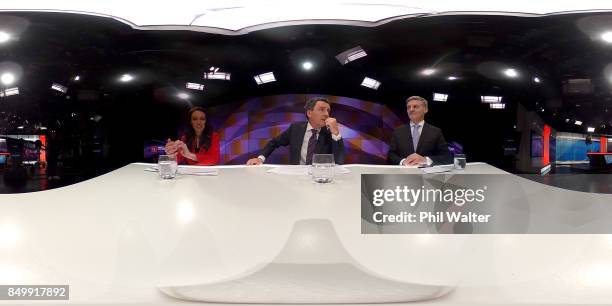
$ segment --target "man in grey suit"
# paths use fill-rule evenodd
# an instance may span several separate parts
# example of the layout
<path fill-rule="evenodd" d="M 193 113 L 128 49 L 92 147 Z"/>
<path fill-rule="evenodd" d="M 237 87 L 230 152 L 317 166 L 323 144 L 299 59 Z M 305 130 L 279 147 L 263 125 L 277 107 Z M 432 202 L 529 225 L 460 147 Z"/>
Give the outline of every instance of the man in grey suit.
<path fill-rule="evenodd" d="M 289 146 L 290 152 L 290 163 L 296 165 L 307 165 L 312 163 L 312 158 L 314 154 L 333 154 L 335 163 L 340 164 L 344 164 L 344 153 L 345 151 L 337 120 L 329 116 L 330 112 L 330 104 L 328 100 L 324 98 L 317 97 L 309 100 L 304 107 L 308 121 L 295 123 L 291 124 L 290 127 L 278 136 L 269 141 L 258 157 L 252 158 L 247 161 L 247 165 L 260 165 L 270 156 L 275 149 L 281 146 Z"/>
<path fill-rule="evenodd" d="M 428 104 L 427 100 L 419 96 L 411 96 L 406 101 L 407 113 L 411 122 L 395 129 L 393 133 L 387 159 L 390 164 L 407 166 L 441 164 L 449 164 L 453 162 L 446 142 L 440 129 L 424 121 L 425 114 L 428 112 Z"/>

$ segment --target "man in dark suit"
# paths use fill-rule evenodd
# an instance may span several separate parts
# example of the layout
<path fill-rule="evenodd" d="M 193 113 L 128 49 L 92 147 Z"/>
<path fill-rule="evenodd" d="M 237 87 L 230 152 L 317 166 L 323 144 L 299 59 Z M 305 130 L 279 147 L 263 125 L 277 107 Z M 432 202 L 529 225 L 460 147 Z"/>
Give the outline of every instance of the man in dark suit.
<path fill-rule="evenodd" d="M 407 166 L 441 164 L 449 164 L 453 162 L 446 142 L 440 129 L 432 125 L 425 123 L 424 119 L 425 115 L 428 111 L 428 103 L 426 99 L 418 96 L 411 96 L 406 100 L 407 112 L 411 122 L 395 129 L 393 133 L 387 159 L 390 164 Z"/>
<path fill-rule="evenodd" d="M 260 165 L 271 155 L 274 150 L 280 146 L 289 146 L 290 152 L 290 163 L 296 165 L 307 165 L 312 163 L 312 158 L 314 154 L 333 154 L 335 163 L 340 164 L 344 164 L 344 145 L 340 133 L 338 124 L 335 118 L 329 117 L 330 111 L 330 104 L 328 100 L 324 98 L 313 98 L 308 101 L 305 106 L 306 115 L 309 121 L 294 123 L 281 134 L 268 142 L 258 157 L 252 158 L 247 161 L 247 165 Z"/>

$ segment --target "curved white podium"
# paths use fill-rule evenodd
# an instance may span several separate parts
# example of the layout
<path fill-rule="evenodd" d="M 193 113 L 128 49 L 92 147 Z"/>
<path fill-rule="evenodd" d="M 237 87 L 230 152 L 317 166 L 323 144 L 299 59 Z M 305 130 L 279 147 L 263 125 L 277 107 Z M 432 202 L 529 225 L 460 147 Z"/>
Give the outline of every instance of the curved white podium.
<path fill-rule="evenodd" d="M 227 280 L 213 283 L 168 287 L 160 287 L 161 291 L 176 298 L 196 301 L 232 303 L 295 303 L 302 304 L 325 303 L 392 303 L 425 300 L 439 297 L 451 291 L 453 287 L 408 283 L 392 280 L 376 274 L 361 266 L 343 247 L 330 222 L 322 219 L 310 219 L 296 222 L 287 242 L 281 251 L 271 262 L 262 264 L 258 268 Z"/>

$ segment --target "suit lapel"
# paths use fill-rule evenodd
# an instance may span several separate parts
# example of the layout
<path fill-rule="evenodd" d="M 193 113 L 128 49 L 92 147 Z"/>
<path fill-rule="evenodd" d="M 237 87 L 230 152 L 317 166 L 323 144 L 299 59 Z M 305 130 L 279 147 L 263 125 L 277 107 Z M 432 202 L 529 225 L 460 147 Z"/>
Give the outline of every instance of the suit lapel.
<path fill-rule="evenodd" d="M 413 153 L 416 153 L 416 148 L 414 148 L 412 134 L 412 127 L 410 121 L 407 125 L 408 135 L 408 144 L 411 149 Z"/>
<path fill-rule="evenodd" d="M 301 134 L 302 138 L 302 139 L 299 140 L 302 141 L 303 139 L 303 137 L 306 131 L 307 126 L 307 122 L 301 122 L 299 126 L 299 130 L 298 131 L 300 136 Z"/>
<path fill-rule="evenodd" d="M 301 122 L 298 126 L 294 133 L 291 146 L 290 146 L 292 163 L 296 163 L 299 164 L 301 157 L 301 149 L 305 133 L 306 132 L 307 122 Z"/>
<path fill-rule="evenodd" d="M 325 137 L 327 137 L 327 135 L 328 131 L 326 127 L 322 127 L 320 130 L 315 149 L 315 153 L 320 154 L 320 153 L 324 153 L 323 150 L 323 148 L 326 142 L 325 141 Z"/>

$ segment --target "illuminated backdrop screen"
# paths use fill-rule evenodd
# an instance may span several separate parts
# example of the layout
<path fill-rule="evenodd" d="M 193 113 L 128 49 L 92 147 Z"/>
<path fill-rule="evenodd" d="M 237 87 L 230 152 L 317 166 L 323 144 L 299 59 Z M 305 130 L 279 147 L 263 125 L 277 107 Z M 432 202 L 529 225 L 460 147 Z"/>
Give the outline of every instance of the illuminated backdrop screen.
<path fill-rule="evenodd" d="M 325 96 L 332 104 L 331 116 L 336 118 L 341 125 L 341 133 L 347 149 L 346 163 L 369 163 L 380 164 L 385 163 L 388 146 L 387 142 L 394 128 L 403 123 L 398 116 L 386 106 L 371 102 L 346 97 L 318 95 L 289 94 L 254 98 L 221 105 L 208 109 L 210 121 L 221 135 L 221 144 L 222 164 L 242 164 L 249 158 L 257 155 L 270 139 L 280 134 L 293 122 L 305 121 L 304 107 L 305 101 L 316 96 Z M 267 163 L 287 164 L 289 160 L 288 148 L 279 148 L 268 158 Z"/>

